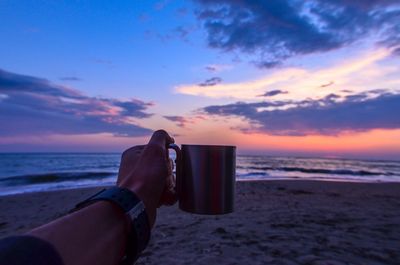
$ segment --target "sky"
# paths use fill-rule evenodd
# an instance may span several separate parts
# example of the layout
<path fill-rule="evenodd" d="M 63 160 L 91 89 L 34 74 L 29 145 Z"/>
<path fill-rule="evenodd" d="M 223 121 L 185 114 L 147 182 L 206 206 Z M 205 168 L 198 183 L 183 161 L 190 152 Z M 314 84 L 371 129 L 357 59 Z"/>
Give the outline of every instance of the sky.
<path fill-rule="evenodd" d="M 390 0 L 314 0 L 308 1 L 286 0 L 263 1 L 259 0 L 119 1 L 22 1 L 0 0 L 0 152 L 120 152 L 132 145 L 145 143 L 154 130 L 164 129 L 173 135 L 178 144 L 200 144 L 237 145 L 239 154 L 253 154 L 384 159 L 400 160 L 400 22 L 400 2 Z"/>

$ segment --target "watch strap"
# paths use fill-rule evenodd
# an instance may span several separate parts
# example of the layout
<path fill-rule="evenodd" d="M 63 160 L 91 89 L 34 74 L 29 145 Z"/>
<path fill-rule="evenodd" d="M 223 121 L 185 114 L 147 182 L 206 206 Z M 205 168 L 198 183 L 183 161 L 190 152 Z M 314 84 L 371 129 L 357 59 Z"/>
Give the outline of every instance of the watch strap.
<path fill-rule="evenodd" d="M 122 208 L 125 213 L 129 212 L 133 207 L 141 201 L 133 192 L 128 189 L 124 188 L 116 187 L 110 187 L 112 188 L 103 189 L 98 192 L 85 200 L 77 204 L 75 208 L 80 208 L 87 205 L 89 202 L 91 203 L 96 201 L 103 200 L 114 202 L 116 204 L 121 208 Z"/>
<path fill-rule="evenodd" d="M 112 202 L 121 208 L 130 218 L 132 225 L 131 234 L 129 237 L 127 248 L 126 255 L 123 259 L 122 264 L 132 264 L 138 258 L 140 254 L 146 247 L 150 238 L 150 227 L 148 217 L 145 208 L 144 203 L 137 197 L 135 193 L 128 189 L 117 187 L 113 187 L 106 189 L 104 189 L 95 194 L 84 201 L 76 205 L 75 209 L 79 209 L 94 202 L 104 200 Z"/>

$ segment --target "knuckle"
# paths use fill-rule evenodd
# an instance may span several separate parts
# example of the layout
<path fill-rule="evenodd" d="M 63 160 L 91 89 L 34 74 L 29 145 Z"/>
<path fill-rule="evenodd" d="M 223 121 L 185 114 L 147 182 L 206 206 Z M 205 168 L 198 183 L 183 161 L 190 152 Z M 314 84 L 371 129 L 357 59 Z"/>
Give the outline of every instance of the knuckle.
<path fill-rule="evenodd" d="M 154 134 L 162 136 L 167 136 L 168 134 L 165 130 L 161 129 L 156 131 L 155 130 Z"/>
<path fill-rule="evenodd" d="M 154 132 L 153 137 L 155 137 L 159 139 L 163 139 L 167 140 L 171 138 L 170 137 L 167 131 L 166 131 L 162 129 L 160 130 L 158 130 Z"/>

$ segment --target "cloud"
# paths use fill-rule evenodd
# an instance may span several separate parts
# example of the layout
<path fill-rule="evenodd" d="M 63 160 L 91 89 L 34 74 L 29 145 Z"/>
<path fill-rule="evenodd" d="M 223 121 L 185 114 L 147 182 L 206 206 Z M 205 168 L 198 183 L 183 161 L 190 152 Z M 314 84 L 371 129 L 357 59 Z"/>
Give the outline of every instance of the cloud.
<path fill-rule="evenodd" d="M 185 127 L 187 123 L 191 123 L 193 122 L 189 120 L 189 119 L 182 116 L 162 116 L 166 119 L 170 121 L 175 122 L 177 126 L 184 128 Z"/>
<path fill-rule="evenodd" d="M 334 84 L 334 83 L 335 82 L 331 81 L 328 83 L 320 85 L 321 88 L 329 87 L 330 86 Z"/>
<path fill-rule="evenodd" d="M 177 26 L 173 31 L 174 34 L 172 35 L 175 35 L 182 40 L 187 41 L 188 41 L 187 37 L 188 37 L 190 33 L 194 32 L 197 29 L 194 27 L 187 26 L 189 27 Z M 173 36 L 170 37 L 173 38 Z"/>
<path fill-rule="evenodd" d="M 64 77 L 60 77 L 59 79 L 63 81 L 82 81 L 82 79 L 78 77 L 71 76 L 68 76 Z"/>
<path fill-rule="evenodd" d="M 150 130 L 135 124 L 135 120 L 152 116 L 145 111 L 153 104 L 134 99 L 125 101 L 116 99 L 89 97 L 73 89 L 53 84 L 44 79 L 12 73 L 0 70 L 0 95 L 2 95 L 0 102 L 0 122 L 3 126 L 0 132 L 0 136 L 29 135 L 70 134 L 110 133 L 121 136 L 141 136 L 149 134 Z"/>
<path fill-rule="evenodd" d="M 205 65 L 205 69 L 208 71 L 213 72 L 217 71 L 217 68 L 215 66 L 211 65 L 207 65 L 206 67 Z"/>
<path fill-rule="evenodd" d="M 271 97 L 281 94 L 288 94 L 288 92 L 287 91 L 277 90 L 272 90 L 267 92 L 266 92 L 263 94 L 259 96 L 264 97 Z"/>
<path fill-rule="evenodd" d="M 204 67 L 205 69 L 206 70 L 210 72 L 221 72 L 223 71 L 232 69 L 233 67 L 232 65 L 216 64 L 209 64 Z"/>
<path fill-rule="evenodd" d="M 382 64 L 383 60 L 387 59 L 391 53 L 389 49 L 383 48 L 381 49 L 360 51 L 359 53 L 343 58 L 320 69 L 285 68 L 271 70 L 256 79 L 237 82 L 230 82 L 226 81 L 209 87 L 206 86 L 202 87 L 197 84 L 183 84 L 175 87 L 176 92 L 189 95 L 203 96 L 213 98 L 232 98 L 242 100 L 255 100 L 266 91 L 273 90 L 280 90 L 290 92 L 286 95 L 280 94 L 279 97 L 296 99 L 300 100 L 312 95 L 318 97 L 322 97 L 333 91 L 341 89 L 351 90 L 357 93 L 365 90 L 369 90 L 379 87 L 395 88 L 400 86 L 399 67 L 394 63 L 388 63 Z M 325 89 L 321 89 L 321 84 L 327 84 L 334 79 L 334 84 Z"/>
<path fill-rule="evenodd" d="M 144 31 L 144 36 L 146 39 L 150 39 L 154 38 L 162 42 L 168 42 L 174 40 L 179 39 L 185 42 L 190 42 L 189 38 L 191 33 L 195 32 L 197 30 L 197 26 L 190 25 L 187 25 L 183 26 L 178 26 L 174 28 L 163 33 L 158 33 L 154 31 L 148 30 Z"/>
<path fill-rule="evenodd" d="M 198 84 L 198 86 L 203 87 L 214 86 L 222 82 L 222 79 L 219 77 L 213 77 L 211 78 L 206 80 L 202 83 Z"/>
<path fill-rule="evenodd" d="M 256 65 L 262 68 L 270 68 L 278 66 L 286 59 L 294 56 L 331 51 L 372 36 L 376 43 L 388 47 L 400 46 L 400 7 L 397 0 L 372 1 L 332 0 L 295 1 L 283 0 L 266 1 L 260 0 L 195 0 L 198 4 L 197 16 L 207 33 L 207 42 L 210 47 L 226 51 L 238 51 L 255 56 L 257 61 Z"/>
<path fill-rule="evenodd" d="M 213 106 L 209 106 L 202 109 L 206 114 L 222 116 L 236 116 L 248 120 L 250 124 L 251 128 L 241 129 L 242 131 L 253 132 L 260 132 L 272 135 L 295 135 L 299 136 L 320 134 L 323 135 L 337 135 L 343 132 L 355 132 L 366 131 L 374 129 L 400 129 L 400 93 L 395 94 L 381 91 L 371 91 L 342 97 L 335 94 L 331 94 L 321 99 L 314 100 L 292 101 L 267 101 L 252 103 L 239 102 L 227 105 Z"/>
<path fill-rule="evenodd" d="M 281 63 L 282 62 L 274 60 L 276 61 L 263 61 L 255 62 L 255 65 L 259 68 L 263 69 L 267 69 L 274 68 L 281 65 Z"/>
<path fill-rule="evenodd" d="M 400 47 L 397 48 L 393 50 L 393 54 L 397 56 L 400 56 Z"/>

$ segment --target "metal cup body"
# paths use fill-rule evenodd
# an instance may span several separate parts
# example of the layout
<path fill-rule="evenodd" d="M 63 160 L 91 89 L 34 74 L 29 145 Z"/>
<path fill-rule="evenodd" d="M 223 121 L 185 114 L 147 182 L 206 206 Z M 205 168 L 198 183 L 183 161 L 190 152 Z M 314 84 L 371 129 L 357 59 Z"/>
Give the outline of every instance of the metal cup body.
<path fill-rule="evenodd" d="M 236 147 L 232 146 L 198 145 L 182 145 L 181 150 L 181 175 L 177 180 L 177 186 L 179 201 L 179 208 L 190 213 L 217 215 L 233 212 L 234 208 L 235 181 L 236 157 Z"/>

